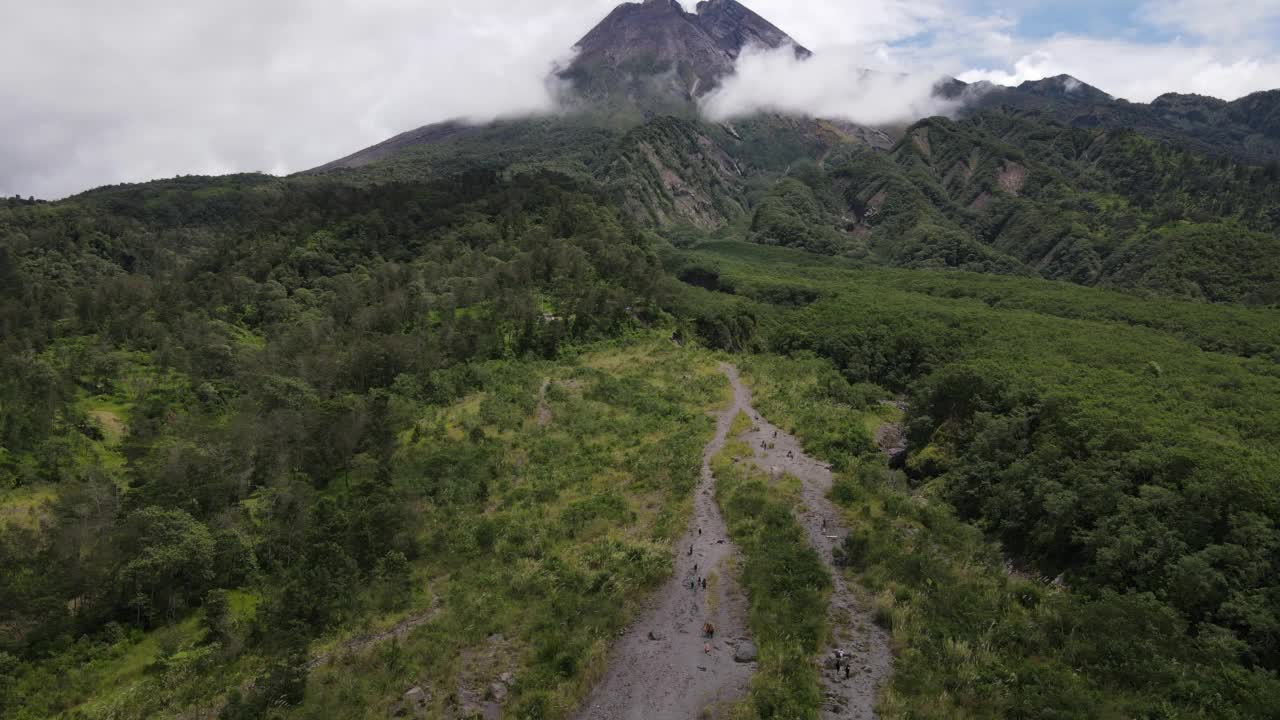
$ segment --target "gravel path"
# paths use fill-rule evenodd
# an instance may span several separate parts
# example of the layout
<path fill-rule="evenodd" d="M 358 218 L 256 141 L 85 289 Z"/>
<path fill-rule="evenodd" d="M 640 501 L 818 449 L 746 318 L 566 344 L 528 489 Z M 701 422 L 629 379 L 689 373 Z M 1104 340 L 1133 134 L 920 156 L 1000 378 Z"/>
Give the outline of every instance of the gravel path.
<path fill-rule="evenodd" d="M 738 411 L 744 409 L 737 371 L 725 363 L 720 368 L 734 385 L 734 402 L 719 414 L 715 436 L 704 449 L 701 479 L 696 489 L 693 520 L 677 548 L 675 571 L 612 649 L 605 677 L 586 700 L 576 717 L 582 720 L 688 720 L 704 717 L 703 712 L 732 702 L 745 694 L 756 663 L 736 663 L 734 656 L 739 643 L 746 640 L 746 602 L 737 580 L 738 556 L 714 498 L 714 480 L 710 466 L 711 458 L 722 449 Z M 702 630 L 707 622 L 715 627 L 714 637 L 706 638 Z M 699 579 L 709 580 L 707 590 L 690 588 Z"/>
<path fill-rule="evenodd" d="M 833 629 L 831 646 L 821 659 L 823 684 L 826 698 L 821 714 L 822 718 L 874 719 L 878 688 L 892 673 L 892 656 L 887 633 L 873 622 L 872 614 L 833 561 L 833 549 L 842 544 L 848 530 L 842 526 L 840 510 L 827 497 L 834 481 L 829 466 L 805 455 L 797 439 L 771 424 L 751 407 L 751 392 L 734 376 L 735 404 L 746 410 L 754 421 L 754 429 L 742 437 L 754 450 L 756 465 L 775 475 L 787 473 L 801 479 L 803 506 L 796 512 L 811 542 L 831 571 L 834 586 L 828 612 L 829 625 Z M 848 658 L 849 676 L 834 667 L 839 652 Z"/>

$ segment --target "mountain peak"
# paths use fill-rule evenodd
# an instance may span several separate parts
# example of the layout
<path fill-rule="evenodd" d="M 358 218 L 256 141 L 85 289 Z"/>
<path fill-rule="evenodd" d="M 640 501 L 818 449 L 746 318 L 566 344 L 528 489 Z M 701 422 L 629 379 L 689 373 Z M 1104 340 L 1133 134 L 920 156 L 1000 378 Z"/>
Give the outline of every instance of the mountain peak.
<path fill-rule="evenodd" d="M 798 58 L 812 55 L 778 27 L 735 0 L 706 0 L 696 5 L 696 12 L 690 13 L 676 0 L 648 0 L 620 5 L 576 44 L 578 54 L 569 68 L 560 74 L 581 96 L 595 100 L 606 98 L 644 105 L 655 103 L 686 103 L 714 89 L 724 77 L 733 73 L 735 60 L 749 45 L 774 49 L 793 45 Z"/>
<path fill-rule="evenodd" d="M 1070 96 L 1087 101 L 1107 101 L 1113 99 L 1109 94 L 1070 75 L 1062 74 L 1057 76 L 1022 83 L 1018 89 L 1040 95 L 1059 97 Z"/>
<path fill-rule="evenodd" d="M 703 0 L 696 7 L 699 23 L 712 38 L 735 59 L 746 46 L 755 45 L 775 49 L 788 45 L 794 46 L 797 57 L 809 57 L 812 53 L 792 39 L 789 35 L 767 20 L 735 0 Z"/>

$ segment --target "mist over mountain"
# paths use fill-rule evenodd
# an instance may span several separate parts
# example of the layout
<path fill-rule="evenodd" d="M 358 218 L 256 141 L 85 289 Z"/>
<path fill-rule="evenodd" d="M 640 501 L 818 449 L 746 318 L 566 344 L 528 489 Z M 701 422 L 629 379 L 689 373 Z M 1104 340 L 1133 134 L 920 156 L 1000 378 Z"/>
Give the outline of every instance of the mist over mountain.
<path fill-rule="evenodd" d="M 701 1 L 691 13 L 675 0 L 650 0 L 619 5 L 575 44 L 573 61 L 548 78 L 557 106 L 551 117 L 613 117 L 612 123 L 636 123 L 663 114 L 704 117 L 713 121 L 738 120 L 758 115 L 777 115 L 803 120 L 825 119 L 875 146 L 886 147 L 901 137 L 901 129 L 930 115 L 963 116 L 991 109 L 1038 113 L 1079 128 L 1136 128 L 1163 140 L 1247 162 L 1262 163 L 1280 157 L 1280 138 L 1272 122 L 1278 106 L 1275 93 L 1259 93 L 1231 103 L 1188 97 L 1176 104 L 1166 96 L 1149 105 L 1121 100 L 1076 78 L 1065 75 L 1006 88 L 984 82 L 971 84 L 922 72 L 911 74 L 881 72 L 861 67 L 857 57 L 838 52 L 815 55 L 779 28 L 735 0 Z M 457 121 L 413 130 L 319 168 L 358 167 L 412 147 L 475 134 L 484 126 Z M 503 120 L 489 127 L 508 125 L 512 120 Z"/>

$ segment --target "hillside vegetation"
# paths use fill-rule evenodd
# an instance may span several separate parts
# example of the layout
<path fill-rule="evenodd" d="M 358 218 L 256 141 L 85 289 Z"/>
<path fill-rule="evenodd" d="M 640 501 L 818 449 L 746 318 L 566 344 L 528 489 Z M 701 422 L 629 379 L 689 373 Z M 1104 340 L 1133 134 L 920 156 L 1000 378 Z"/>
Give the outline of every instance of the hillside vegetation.
<path fill-rule="evenodd" d="M 848 477 L 835 493 L 864 532 L 851 537 L 849 552 L 900 646 L 903 661 L 886 706 L 905 717 L 1262 717 L 1279 697 L 1277 568 L 1280 375 L 1276 368 L 1275 311 L 1186 306 L 1036 281 L 961 274 L 939 275 L 837 267 L 796 252 L 719 242 L 677 260 L 717 291 L 689 287 L 679 301 L 699 313 L 707 337 L 797 358 L 746 365 L 756 379 L 762 412 L 788 421 L 815 451 Z M 906 395 L 911 450 L 900 473 L 888 473 L 864 433 L 831 431 L 847 413 L 863 413 L 888 392 Z"/>
<path fill-rule="evenodd" d="M 669 570 L 671 543 L 685 527 L 702 448 L 726 389 L 713 360 L 732 359 L 754 380 L 761 412 L 790 427 L 842 476 L 834 494 L 856 530 L 844 554 L 895 640 L 899 668 L 880 705 L 886 717 L 1253 718 L 1280 706 L 1280 495 L 1280 325 L 1276 312 L 1277 183 L 1270 171 L 1177 150 L 1133 132 L 1073 129 L 1030 118 L 987 116 L 919 123 L 889 152 L 872 151 L 833 124 L 765 118 L 724 127 L 672 116 L 625 128 L 602 122 L 494 125 L 475 136 L 329 175 L 192 178 L 100 189 L 57 204 L 10 200 L 0 209 L 0 678 L 0 718 L 383 717 L 398 711 L 460 716 L 500 703 L 509 717 L 566 718 L 602 672 L 610 641 Z M 718 459 L 721 504 L 746 560 L 743 579 L 763 655 L 747 714 L 809 718 L 822 700 L 800 661 L 820 648 L 823 582 L 789 518 L 794 489 L 731 468 L 733 447 Z M 911 445 L 899 468 L 888 469 L 873 441 L 878 423 L 902 420 Z M 906 416 L 879 403 L 902 398 Z"/>

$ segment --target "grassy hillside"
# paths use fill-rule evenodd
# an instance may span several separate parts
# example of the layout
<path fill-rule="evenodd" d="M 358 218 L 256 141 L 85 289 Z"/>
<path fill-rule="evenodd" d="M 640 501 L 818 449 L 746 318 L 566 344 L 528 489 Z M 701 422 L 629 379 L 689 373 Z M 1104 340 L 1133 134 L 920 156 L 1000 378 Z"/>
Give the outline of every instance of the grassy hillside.
<path fill-rule="evenodd" d="M 394 447 L 389 478 L 364 454 L 330 487 L 318 491 L 293 481 L 259 488 L 212 523 L 241 535 L 260 566 L 229 583 L 230 592 L 211 591 L 197 607 L 132 627 L 120 620 L 82 641 L 55 647 L 46 659 L 5 666 L 5 718 L 46 718 L 65 713 L 84 718 L 178 717 L 185 708 L 230 717 L 255 717 L 280 697 L 299 701 L 288 717 L 386 717 L 411 687 L 424 689 L 432 716 L 460 703 L 482 707 L 503 674 L 510 673 L 508 711 L 523 717 L 563 716 L 601 671 L 607 646 L 646 589 L 667 576 L 670 543 L 683 529 L 703 445 L 712 433 L 705 411 L 723 403 L 726 385 L 708 355 L 674 348 L 667 340 L 643 338 L 590 349 L 558 362 L 490 362 L 467 367 L 471 388 L 458 402 L 439 404 L 398 396 Z M 270 570 L 281 555 L 289 566 L 313 569 L 304 576 Z M 60 537 L 67 529 L 58 521 L 43 529 L 44 537 Z M 304 637 L 281 638 L 281 629 L 292 627 Z M 116 501 L 128 505 L 136 491 L 126 491 Z M 358 553 L 374 553 L 367 568 Z M 64 488 L 58 520 L 69 500 Z"/>

